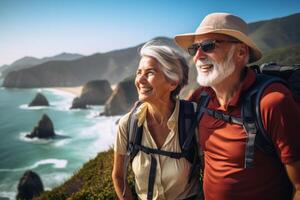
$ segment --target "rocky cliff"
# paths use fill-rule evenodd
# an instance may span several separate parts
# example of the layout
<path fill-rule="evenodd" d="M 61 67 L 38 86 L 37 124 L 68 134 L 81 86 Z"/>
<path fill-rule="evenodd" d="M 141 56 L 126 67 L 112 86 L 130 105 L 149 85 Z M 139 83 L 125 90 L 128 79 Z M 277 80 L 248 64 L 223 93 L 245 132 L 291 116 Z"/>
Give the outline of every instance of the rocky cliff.
<path fill-rule="evenodd" d="M 102 114 L 110 116 L 113 115 L 119 115 L 127 113 L 130 109 L 133 106 L 134 102 L 138 100 L 138 97 L 136 89 L 134 83 L 134 77 L 130 77 L 130 78 L 124 80 L 117 85 L 112 94 L 108 100 L 105 105 L 105 110 Z"/>
<path fill-rule="evenodd" d="M 106 80 L 96 80 L 88 82 L 84 85 L 80 96 L 74 99 L 71 108 L 86 108 L 86 105 L 104 105 L 104 104 L 110 96 L 112 94 L 112 90 L 108 81 Z"/>

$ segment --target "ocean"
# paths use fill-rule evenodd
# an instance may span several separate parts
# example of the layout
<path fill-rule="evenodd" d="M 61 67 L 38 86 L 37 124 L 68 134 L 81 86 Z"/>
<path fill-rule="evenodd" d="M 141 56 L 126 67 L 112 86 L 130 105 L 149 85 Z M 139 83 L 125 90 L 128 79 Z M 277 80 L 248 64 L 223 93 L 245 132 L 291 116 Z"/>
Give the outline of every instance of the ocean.
<path fill-rule="evenodd" d="M 73 173 L 79 170 L 84 163 L 93 158 L 100 152 L 109 149 L 113 144 L 116 131 L 116 122 L 121 116 L 107 117 L 98 115 L 105 108 L 102 106 L 93 106 L 86 110 L 68 110 L 75 96 L 71 94 L 53 89 L 10 89 L 0 88 L 0 193 L 0 198 L 5 197 L 11 199 L 15 199 L 18 182 L 26 170 L 31 170 L 37 173 L 41 177 L 45 190 L 49 190 L 61 184 L 73 175 Z M 53 139 L 31 139 L 24 137 L 31 132 L 41 118 L 43 114 L 47 114 L 53 123 L 56 134 L 60 137 Z M 40 91 L 48 100 L 51 106 L 47 107 L 38 107 L 30 108 L 27 106 L 35 96 Z"/>

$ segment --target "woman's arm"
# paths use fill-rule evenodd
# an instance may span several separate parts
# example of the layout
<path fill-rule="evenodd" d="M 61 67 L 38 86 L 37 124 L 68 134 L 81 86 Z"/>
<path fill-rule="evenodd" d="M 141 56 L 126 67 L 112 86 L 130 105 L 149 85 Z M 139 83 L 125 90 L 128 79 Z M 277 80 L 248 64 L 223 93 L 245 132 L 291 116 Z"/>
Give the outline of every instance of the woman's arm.
<path fill-rule="evenodd" d="M 115 152 L 114 155 L 114 163 L 113 167 L 112 176 L 114 187 L 118 197 L 121 200 L 130 200 L 134 199 L 132 197 L 131 191 L 127 182 L 127 178 L 125 183 L 126 189 L 125 195 L 123 196 L 124 177 L 124 169 L 125 155 L 122 155 Z"/>

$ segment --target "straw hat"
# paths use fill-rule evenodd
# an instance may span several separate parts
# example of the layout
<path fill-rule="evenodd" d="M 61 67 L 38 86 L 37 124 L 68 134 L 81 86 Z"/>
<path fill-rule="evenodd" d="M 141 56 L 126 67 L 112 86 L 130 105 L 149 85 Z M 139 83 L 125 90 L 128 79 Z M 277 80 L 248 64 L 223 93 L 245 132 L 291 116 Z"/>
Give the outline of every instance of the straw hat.
<path fill-rule="evenodd" d="M 235 38 L 247 45 L 250 49 L 250 54 L 249 63 L 254 62 L 258 60 L 262 57 L 262 53 L 250 38 L 247 34 L 247 23 L 240 18 L 234 15 L 227 13 L 213 13 L 206 16 L 200 24 L 194 33 L 181 34 L 175 36 L 175 40 L 178 45 L 187 50 L 188 47 L 194 43 L 195 36 L 202 35 L 210 33 L 217 33 L 227 35 Z"/>

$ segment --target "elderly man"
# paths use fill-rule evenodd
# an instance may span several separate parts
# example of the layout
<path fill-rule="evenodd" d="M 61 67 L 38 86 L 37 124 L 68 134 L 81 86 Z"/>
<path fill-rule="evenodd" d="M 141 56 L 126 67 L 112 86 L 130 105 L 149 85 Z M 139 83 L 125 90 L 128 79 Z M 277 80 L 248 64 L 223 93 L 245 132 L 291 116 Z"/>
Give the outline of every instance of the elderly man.
<path fill-rule="evenodd" d="M 198 74 L 197 81 L 202 87 L 198 89 L 191 95 L 190 100 L 199 102 L 200 94 L 206 94 L 209 98 L 198 126 L 199 130 L 200 145 L 204 153 L 204 174 L 203 187 L 206 200 L 259 200 L 273 200 L 300 199 L 300 133 L 299 129 L 300 107 L 295 101 L 290 91 L 281 83 L 272 83 L 266 87 L 259 102 L 261 120 L 266 133 L 275 147 L 276 156 L 269 155 L 252 144 L 255 140 L 255 134 L 248 132 L 244 122 L 237 123 L 243 114 L 241 107 L 245 95 L 249 89 L 256 81 L 257 75 L 245 65 L 260 59 L 262 55 L 260 51 L 247 35 L 247 24 L 239 17 L 226 13 L 214 13 L 205 17 L 197 29 L 195 33 L 176 35 L 175 40 L 178 45 L 188 51 L 196 65 Z M 251 155 L 251 147 L 253 151 L 253 159 Z"/>

